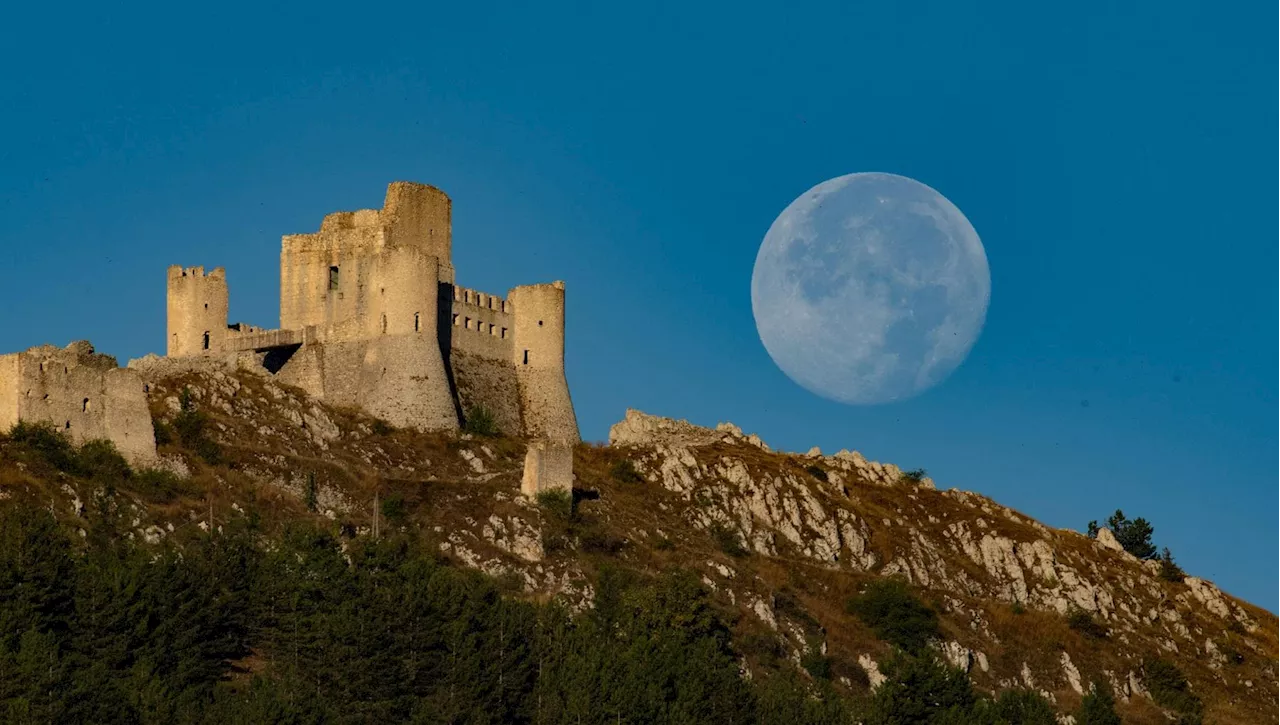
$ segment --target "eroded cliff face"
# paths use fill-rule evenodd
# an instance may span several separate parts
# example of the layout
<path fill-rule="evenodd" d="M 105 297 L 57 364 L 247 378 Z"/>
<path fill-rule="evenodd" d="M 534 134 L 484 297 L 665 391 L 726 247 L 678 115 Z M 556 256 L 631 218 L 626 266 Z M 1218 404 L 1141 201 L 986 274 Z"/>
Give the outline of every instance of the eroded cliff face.
<path fill-rule="evenodd" d="M 519 493 L 527 444 L 523 440 L 395 430 L 356 411 L 328 406 L 266 376 L 203 363 L 185 366 L 138 366 L 148 385 L 153 416 L 172 425 L 183 389 L 209 419 L 208 432 L 222 448 L 222 462 L 212 466 L 175 441 L 159 445 L 162 464 L 189 477 L 188 491 L 160 503 L 129 491 L 137 535 L 156 542 L 185 527 L 219 526 L 232 517 L 256 516 L 267 526 L 310 517 L 356 538 L 395 528 L 418 533 L 457 563 L 498 576 L 516 596 L 563 598 L 574 609 L 592 606 L 596 573 L 605 564 L 653 573 L 679 567 L 697 570 L 731 619 L 747 673 L 767 663 L 763 651 L 779 651 L 794 664 L 816 649 L 831 658 L 834 681 L 853 691 L 876 686 L 888 647 L 845 609 L 845 601 L 874 577 L 901 575 L 939 614 L 944 636 L 937 651 L 988 691 L 1022 685 L 1044 692 L 1065 712 L 1074 708 L 1092 680 L 1108 681 L 1121 701 L 1126 722 L 1165 722 L 1144 685 L 1143 661 L 1158 654 L 1176 661 L 1206 705 L 1206 721 L 1228 723 L 1277 722 L 1277 617 L 1223 593 L 1211 583 L 1191 576 L 1179 584 L 1159 579 L 1157 566 L 1125 554 L 1105 532 L 1094 540 L 1076 531 L 1053 529 L 976 493 L 935 489 L 935 483 L 851 452 L 792 454 L 772 451 L 763 441 L 727 423 L 712 429 L 629 410 L 604 445 L 580 445 L 573 451 L 577 511 L 567 520 Z M 0 498 L 21 495 L 23 486 L 58 503 L 58 511 L 75 527 L 98 490 L 64 484 L 52 488 L 20 477 L 0 491 Z M 401 500 L 405 514 L 389 519 L 379 511 L 389 496 Z M 1068 625 L 1083 612 L 1098 626 L 1089 633 Z"/>

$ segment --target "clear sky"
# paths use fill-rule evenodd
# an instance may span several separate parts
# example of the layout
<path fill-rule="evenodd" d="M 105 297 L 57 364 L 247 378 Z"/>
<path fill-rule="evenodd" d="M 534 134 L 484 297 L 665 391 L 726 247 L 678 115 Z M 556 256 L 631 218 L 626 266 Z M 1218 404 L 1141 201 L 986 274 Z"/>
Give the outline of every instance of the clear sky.
<path fill-rule="evenodd" d="M 1271 196 L 1273 5 L 1143 1 L 1058 7 L 1035 3 L 579 3 L 349 5 L 21 3 L 7 8 L 0 38 L 0 351 L 85 338 L 122 361 L 164 348 L 164 269 L 171 263 L 228 267 L 233 321 L 277 325 L 280 235 L 313 231 L 328 211 L 379 206 L 389 180 L 437 184 L 454 199 L 454 256 L 461 284 L 501 294 L 515 284 L 564 279 L 568 290 L 568 375 L 584 438 L 601 441 L 628 406 L 709 425 L 729 419 L 786 450 L 853 448 L 876 460 L 927 469 L 940 485 L 978 491 L 1055 526 L 1080 528 L 1118 508 L 1148 519 L 1187 570 L 1274 611 L 1277 604 L 1277 396 Z M 749 282 L 757 248 L 774 217 L 796 196 L 819 181 L 855 171 L 891 171 L 932 185 L 963 210 L 986 244 L 993 284 L 987 326 L 968 359 L 946 383 L 909 402 L 879 407 L 848 407 L 810 395 L 776 369 L 754 332 Z"/>

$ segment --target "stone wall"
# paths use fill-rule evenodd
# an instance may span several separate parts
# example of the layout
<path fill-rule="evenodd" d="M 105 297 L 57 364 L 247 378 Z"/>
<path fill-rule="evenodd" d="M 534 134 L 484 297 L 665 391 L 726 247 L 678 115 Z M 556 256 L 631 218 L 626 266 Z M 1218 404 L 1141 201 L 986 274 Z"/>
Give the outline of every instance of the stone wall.
<path fill-rule="evenodd" d="M 521 435 L 520 400 L 515 368 L 510 363 L 472 354 L 460 349 L 453 349 L 450 364 L 453 374 L 459 409 L 464 418 L 474 406 L 483 406 L 493 413 L 499 428 L 505 433 L 511 435 Z"/>
<path fill-rule="evenodd" d="M 542 440 L 538 440 L 529 444 L 526 455 L 521 490 L 524 495 L 533 498 L 544 492 L 557 491 L 571 494 L 573 481 L 572 464 L 572 447 L 567 444 Z"/>
<path fill-rule="evenodd" d="M 41 346 L 22 352 L 0 356 L 0 428 L 7 429 L 19 421 L 48 423 L 71 438 L 77 444 L 96 439 L 110 440 L 132 465 L 151 465 L 156 459 L 154 433 L 142 378 L 136 371 L 120 368 L 113 357 L 97 354 L 88 342 L 81 341 L 64 348 Z"/>

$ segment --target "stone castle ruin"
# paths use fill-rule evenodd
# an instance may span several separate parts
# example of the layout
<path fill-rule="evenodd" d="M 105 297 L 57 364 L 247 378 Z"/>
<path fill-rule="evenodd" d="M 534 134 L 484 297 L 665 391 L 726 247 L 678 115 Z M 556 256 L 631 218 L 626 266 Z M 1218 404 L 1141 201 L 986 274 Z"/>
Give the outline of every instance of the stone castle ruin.
<path fill-rule="evenodd" d="M 457 286 L 451 253 L 451 199 L 437 187 L 407 182 L 390 183 L 382 208 L 328 214 L 316 233 L 287 235 L 282 240 L 280 321 L 276 330 L 228 322 L 228 284 L 224 269 L 173 266 L 168 269 L 166 352 L 170 359 L 210 358 L 269 374 L 331 404 L 357 407 L 394 425 L 427 431 L 459 429 L 471 416 L 488 413 L 503 433 L 531 439 L 524 484 L 526 492 L 571 488 L 572 445 L 581 440 L 564 370 L 565 290 L 563 282 L 513 287 L 505 298 Z M 142 378 L 134 370 L 117 368 L 114 359 L 94 355 L 87 343 L 76 343 L 66 350 L 44 347 L 0 357 L 0 427 L 22 420 L 50 421 L 79 440 L 109 438 L 134 462 L 155 459 L 155 446 Z"/>
<path fill-rule="evenodd" d="M 228 323 L 228 285 L 223 269 L 171 267 L 168 272 L 168 357 L 219 356 L 266 368 L 280 379 L 332 404 L 357 406 L 395 425 L 428 430 L 457 429 L 473 412 L 486 408 L 504 433 L 571 444 L 580 440 L 564 370 L 565 289 L 562 282 L 514 287 L 505 299 L 456 285 L 451 253 L 451 199 L 440 190 L 421 184 L 398 182 L 390 184 L 382 209 L 329 213 L 316 233 L 284 236 L 281 254 L 280 329 Z"/>
<path fill-rule="evenodd" d="M 143 381 L 137 372 L 119 367 L 114 357 L 97 354 L 88 342 L 80 341 L 63 348 L 47 345 L 0 356 L 0 430 L 8 431 L 20 421 L 50 424 L 78 445 L 94 439 L 110 439 L 123 456 L 136 466 L 155 463 L 156 451 L 153 428 Z"/>

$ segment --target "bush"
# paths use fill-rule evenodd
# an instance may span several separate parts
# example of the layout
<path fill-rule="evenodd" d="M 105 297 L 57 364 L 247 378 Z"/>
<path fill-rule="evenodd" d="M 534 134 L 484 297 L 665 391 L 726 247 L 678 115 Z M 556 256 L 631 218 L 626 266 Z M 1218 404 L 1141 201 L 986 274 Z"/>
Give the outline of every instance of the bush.
<path fill-rule="evenodd" d="M 217 443 L 208 437 L 206 429 L 207 425 L 207 417 L 196 408 L 189 388 L 184 388 L 180 396 L 180 411 L 174 418 L 173 425 L 179 441 L 184 447 L 193 452 L 210 465 L 216 465 L 222 462 L 221 450 Z"/>
<path fill-rule="evenodd" d="M 373 434 L 384 437 L 390 435 L 394 432 L 394 428 L 384 420 L 377 418 L 379 419 L 374 419 L 371 425 L 371 430 Z"/>
<path fill-rule="evenodd" d="M 1008 723 L 1012 725 L 1057 725 L 1056 711 L 1046 698 L 1035 691 L 1023 689 L 1013 689 L 1002 691 L 992 704 L 991 707 L 996 723 Z"/>
<path fill-rule="evenodd" d="M 190 487 L 187 481 L 170 471 L 162 469 L 144 469 L 135 473 L 130 480 L 129 488 L 133 490 L 149 501 L 157 503 L 165 503 L 170 502 L 185 494 L 190 493 Z"/>
<path fill-rule="evenodd" d="M 675 544 L 670 538 L 663 536 L 655 540 L 653 547 L 655 550 L 664 551 L 671 551 L 675 549 Z"/>
<path fill-rule="evenodd" d="M 132 474 L 131 468 L 117 450 L 114 444 L 108 440 L 92 440 L 86 442 L 79 450 L 80 465 L 83 475 L 104 482 L 119 482 L 129 478 Z"/>
<path fill-rule="evenodd" d="M 464 432 L 479 436 L 494 437 L 501 433 L 495 417 L 490 409 L 482 405 L 475 405 L 468 410 L 463 427 Z"/>
<path fill-rule="evenodd" d="M 380 510 L 382 517 L 392 524 L 398 524 L 403 522 L 407 516 L 407 507 L 403 495 L 396 493 L 392 493 L 382 500 L 380 506 Z"/>
<path fill-rule="evenodd" d="M 1106 683 L 1095 681 L 1092 685 L 1089 693 L 1085 695 L 1079 708 L 1075 714 L 1075 725 L 1122 725 L 1122 721 L 1116 712 L 1114 696 L 1110 688 Z"/>
<path fill-rule="evenodd" d="M 13 426 L 8 435 L 9 440 L 24 447 L 59 471 L 74 475 L 81 473 L 79 457 L 69 438 L 56 430 L 52 424 L 20 422 Z"/>
<path fill-rule="evenodd" d="M 173 430 L 163 419 L 157 418 L 153 418 L 153 432 L 155 440 L 157 446 L 167 445 L 173 442 Z"/>
<path fill-rule="evenodd" d="M 816 465 L 808 465 L 805 469 L 808 474 L 817 479 L 826 483 L 829 479 L 827 472 L 822 468 Z"/>
<path fill-rule="evenodd" d="M 811 644 L 801 657 L 800 664 L 814 679 L 830 680 L 832 675 L 831 659 L 822 653 L 821 648 Z"/>
<path fill-rule="evenodd" d="M 1170 550 L 1166 547 L 1163 551 L 1160 561 L 1159 577 L 1168 582 L 1180 583 L 1184 581 L 1185 577 L 1185 573 L 1175 562 Z"/>
<path fill-rule="evenodd" d="M 632 483 L 634 484 L 643 483 L 645 479 L 636 468 L 630 459 L 622 459 L 617 461 L 611 466 L 610 473 L 613 479 L 622 483 Z"/>
<path fill-rule="evenodd" d="M 626 545 L 626 540 L 609 532 L 598 526 L 590 526 L 581 531 L 579 536 L 581 548 L 584 552 L 611 555 L 617 555 Z"/>
<path fill-rule="evenodd" d="M 1203 709 L 1201 699 L 1191 692 L 1189 683 L 1181 670 L 1171 661 L 1161 658 L 1155 658 L 1145 662 L 1143 668 L 1143 681 L 1154 702 L 1183 716 L 1183 722 L 1198 722 Z"/>
<path fill-rule="evenodd" d="M 940 638 L 937 615 L 913 594 L 904 580 L 898 578 L 877 579 L 868 585 L 861 594 L 849 600 L 845 608 L 874 631 L 879 638 L 911 653 L 919 653 L 933 640 Z"/>
<path fill-rule="evenodd" d="M 572 519 L 574 512 L 574 500 L 571 492 L 560 490 L 548 490 L 537 494 L 536 499 L 539 506 L 552 517 L 566 524 Z"/>
<path fill-rule="evenodd" d="M 731 528 L 715 522 L 709 532 L 717 545 L 724 553 L 732 557 L 739 558 L 748 556 L 750 552 L 743 545 L 736 531 Z"/>
<path fill-rule="evenodd" d="M 1068 614 L 1067 621 L 1069 627 L 1087 637 L 1098 639 L 1105 639 L 1109 633 L 1106 627 L 1095 619 L 1091 613 L 1080 609 L 1075 609 Z"/>
<path fill-rule="evenodd" d="M 904 480 L 915 483 L 918 483 L 927 476 L 927 471 L 923 467 L 902 472 L 902 477 Z"/>

